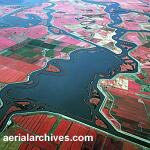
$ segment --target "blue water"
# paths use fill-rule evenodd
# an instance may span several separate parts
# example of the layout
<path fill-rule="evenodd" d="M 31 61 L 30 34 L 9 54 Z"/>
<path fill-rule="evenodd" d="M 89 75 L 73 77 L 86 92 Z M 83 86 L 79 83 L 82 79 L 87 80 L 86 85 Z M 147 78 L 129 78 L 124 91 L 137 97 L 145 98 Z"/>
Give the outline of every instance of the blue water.
<path fill-rule="evenodd" d="M 36 5 L 40 5 L 42 3 L 48 1 L 46 0 L 0 0 L 0 5 L 25 5 L 23 6 L 28 5 L 33 5 L 31 6 Z"/>
<path fill-rule="evenodd" d="M 9 5 L 16 4 L 21 4 L 25 1 L 23 0 L 0 0 L 0 4 L 5 4 Z"/>
<path fill-rule="evenodd" d="M 32 14 L 26 14 L 27 19 L 22 18 L 15 16 L 5 16 L 2 18 L 0 18 L 0 28 L 5 28 L 9 26 L 9 28 L 13 27 L 17 27 L 26 28 L 38 25 L 42 20 L 41 19 L 39 16 Z"/>
<path fill-rule="evenodd" d="M 22 83 L 9 85 L 2 91 L 1 96 L 5 99 L 7 91 L 7 98 L 9 97 L 10 101 L 13 102 L 13 98 L 15 100 L 29 99 L 32 100 L 36 103 L 43 103 L 49 105 L 49 111 L 56 112 L 62 114 L 66 111 L 65 115 L 71 114 L 71 117 L 75 116 L 75 115 L 81 118 L 92 121 L 91 118 L 92 117 L 91 112 L 89 109 L 88 101 L 91 97 L 90 92 L 91 87 L 96 88 L 94 84 L 95 82 L 97 85 L 97 81 L 100 77 L 99 76 L 100 74 L 105 75 L 105 77 L 111 78 L 110 72 L 113 70 L 118 73 L 120 69 L 120 65 L 124 63 L 124 61 L 111 52 L 109 54 L 105 48 L 94 48 L 92 49 L 82 49 L 75 52 L 71 53 L 71 59 L 69 60 L 56 59 L 49 61 L 48 65 L 49 64 L 56 66 L 62 71 L 58 73 L 45 72 L 44 70 L 37 71 L 30 76 L 30 81 L 35 81 L 30 85 Z M 101 93 L 102 99 L 103 97 Z"/>

